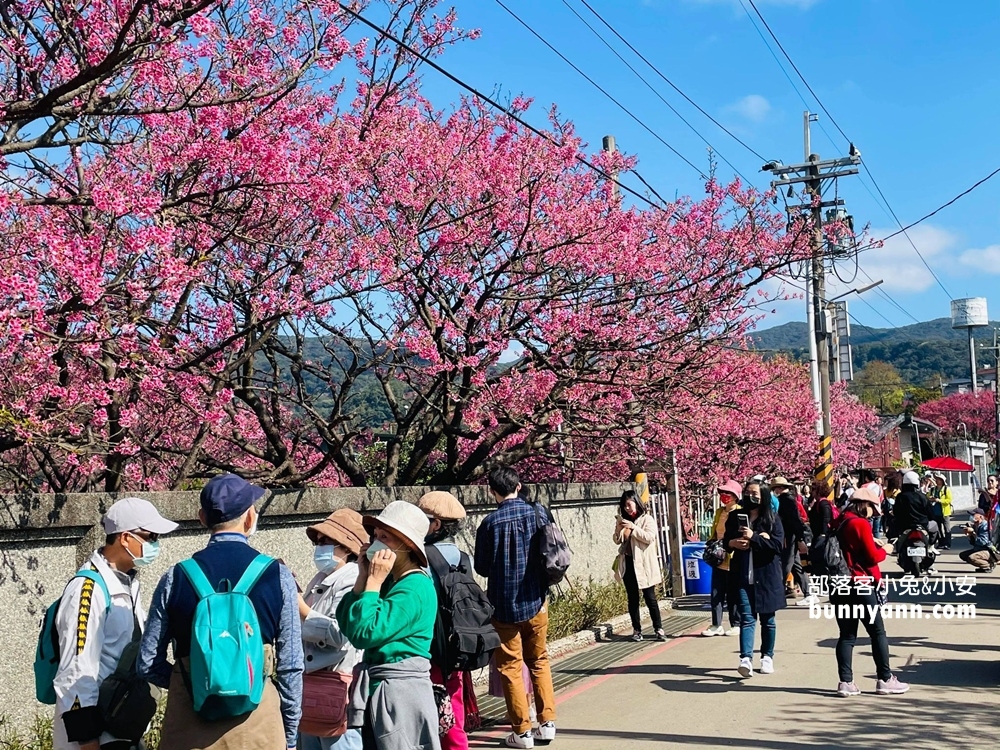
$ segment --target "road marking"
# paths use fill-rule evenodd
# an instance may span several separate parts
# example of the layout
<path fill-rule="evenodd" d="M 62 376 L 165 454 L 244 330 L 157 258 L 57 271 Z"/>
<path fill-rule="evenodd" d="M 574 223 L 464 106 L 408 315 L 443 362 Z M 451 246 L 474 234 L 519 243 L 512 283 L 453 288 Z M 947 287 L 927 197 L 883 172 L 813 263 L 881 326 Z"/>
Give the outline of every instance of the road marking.
<path fill-rule="evenodd" d="M 583 682 L 574 688 L 560 694 L 556 699 L 557 706 L 583 693 L 588 691 L 614 677 L 627 672 L 629 668 L 642 664 L 663 652 L 695 637 L 693 633 L 676 638 L 652 649 L 643 650 L 636 658 L 611 670 L 604 674 Z"/>
<path fill-rule="evenodd" d="M 642 664 L 656 656 L 673 647 L 697 637 L 697 629 L 689 633 L 676 637 L 672 640 L 652 648 L 642 650 L 637 657 L 624 664 L 618 666 L 607 673 L 582 682 L 574 688 L 556 696 L 556 706 L 594 688 L 612 678 L 627 672 L 629 668 Z M 511 732 L 509 728 L 487 732 L 474 732 L 476 739 L 494 739 L 504 737 Z"/>

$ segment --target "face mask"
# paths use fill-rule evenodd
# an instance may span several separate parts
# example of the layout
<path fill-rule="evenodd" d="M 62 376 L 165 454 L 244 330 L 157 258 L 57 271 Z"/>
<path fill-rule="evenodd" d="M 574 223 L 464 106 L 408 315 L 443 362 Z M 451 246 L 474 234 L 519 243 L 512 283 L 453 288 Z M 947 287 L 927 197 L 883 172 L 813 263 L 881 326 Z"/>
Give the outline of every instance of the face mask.
<path fill-rule="evenodd" d="M 400 552 L 400 549 L 392 549 L 378 539 L 371 544 L 366 553 L 366 557 L 370 562 L 376 553 L 382 550 L 388 550 L 396 553 Z"/>
<path fill-rule="evenodd" d="M 333 572 L 339 567 L 340 561 L 335 558 L 336 545 L 331 544 L 327 545 L 319 545 L 314 548 L 314 562 L 319 572 Z"/>
<path fill-rule="evenodd" d="M 746 495 L 743 497 L 742 504 L 744 507 L 753 508 L 758 507 L 760 503 L 760 499 L 756 497 L 750 495 Z"/>
<path fill-rule="evenodd" d="M 142 541 L 142 557 L 136 557 L 126 548 L 133 560 L 133 564 L 138 568 L 144 567 L 152 563 L 158 557 L 160 550 L 160 544 L 158 540 L 156 541 Z"/>
<path fill-rule="evenodd" d="M 247 533 L 248 538 L 254 535 L 257 531 L 259 516 L 259 514 L 255 511 L 254 515 L 254 519 L 252 525 L 250 529 Z"/>

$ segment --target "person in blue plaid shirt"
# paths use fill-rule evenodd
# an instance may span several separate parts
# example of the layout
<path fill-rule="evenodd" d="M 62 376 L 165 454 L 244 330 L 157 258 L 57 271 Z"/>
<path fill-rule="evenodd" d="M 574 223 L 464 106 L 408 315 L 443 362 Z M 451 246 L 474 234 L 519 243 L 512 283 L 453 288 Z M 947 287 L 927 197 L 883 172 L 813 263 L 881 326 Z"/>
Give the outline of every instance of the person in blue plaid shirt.
<path fill-rule="evenodd" d="M 493 622 L 502 642 L 494 654 L 513 731 L 505 740 L 508 747 L 533 749 L 535 740 L 550 742 L 555 738 L 555 702 L 547 644 L 548 615 L 546 606 L 547 584 L 543 576 L 543 568 L 533 556 L 531 542 L 539 526 L 539 514 L 534 506 L 519 496 L 521 484 L 517 473 L 509 467 L 501 466 L 490 472 L 488 480 L 490 492 L 500 505 L 499 509 L 488 515 L 478 527 L 474 562 L 475 572 L 487 579 L 487 595 L 495 609 Z M 527 665 L 534 687 L 540 725 L 533 730 L 522 674 L 523 664 Z"/>

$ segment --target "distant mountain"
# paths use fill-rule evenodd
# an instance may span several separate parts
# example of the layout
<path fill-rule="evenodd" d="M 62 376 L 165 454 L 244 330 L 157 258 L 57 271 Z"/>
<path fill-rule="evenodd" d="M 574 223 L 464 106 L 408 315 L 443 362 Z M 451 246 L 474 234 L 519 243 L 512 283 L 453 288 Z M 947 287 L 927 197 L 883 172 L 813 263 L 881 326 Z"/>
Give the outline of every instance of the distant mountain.
<path fill-rule="evenodd" d="M 937 378 L 951 379 L 969 376 L 968 336 L 965 330 L 952 329 L 950 318 L 941 318 L 898 328 L 870 328 L 851 323 L 851 342 L 853 350 L 855 372 L 859 371 L 868 361 L 879 360 L 893 364 L 907 381 L 915 385 L 936 384 Z M 791 322 L 755 332 L 751 337 L 755 347 L 769 353 L 784 352 L 797 359 L 805 360 L 808 350 L 808 328 L 806 322 Z M 976 342 L 992 342 L 992 326 L 1000 326 L 1000 323 L 991 323 L 991 327 L 973 329 Z M 978 367 L 991 367 L 994 363 L 993 357 L 986 353 L 978 354 Z"/>

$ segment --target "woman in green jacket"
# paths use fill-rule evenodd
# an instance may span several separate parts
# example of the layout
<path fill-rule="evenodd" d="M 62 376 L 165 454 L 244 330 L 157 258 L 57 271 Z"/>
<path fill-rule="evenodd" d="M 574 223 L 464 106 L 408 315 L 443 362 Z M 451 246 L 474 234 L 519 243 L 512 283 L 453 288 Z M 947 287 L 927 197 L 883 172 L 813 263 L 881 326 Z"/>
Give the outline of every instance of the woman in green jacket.
<path fill-rule="evenodd" d="M 425 571 L 427 563 L 422 543 L 430 525 L 426 515 L 413 504 L 397 501 L 389 504 L 377 518 L 365 517 L 362 523 L 373 533 L 374 541 L 361 550 L 358 581 L 337 607 L 337 616 L 342 631 L 354 646 L 365 651 L 364 662 L 355 680 L 348 718 L 349 726 L 361 728 L 364 748 L 382 750 L 405 748 L 439 749 L 437 709 L 430 677 L 430 649 L 438 607 L 435 586 Z"/>

